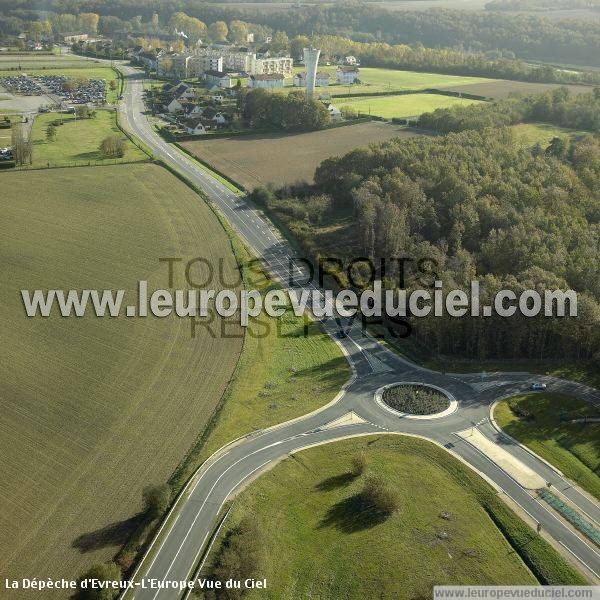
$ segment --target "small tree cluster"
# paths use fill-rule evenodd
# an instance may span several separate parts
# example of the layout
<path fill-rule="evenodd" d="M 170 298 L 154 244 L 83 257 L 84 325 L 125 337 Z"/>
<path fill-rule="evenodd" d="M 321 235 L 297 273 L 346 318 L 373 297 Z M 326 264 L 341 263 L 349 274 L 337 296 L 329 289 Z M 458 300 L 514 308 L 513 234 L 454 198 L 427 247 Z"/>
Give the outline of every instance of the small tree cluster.
<path fill-rule="evenodd" d="M 144 516 L 148 521 L 152 521 L 158 518 L 166 511 L 169 506 L 171 497 L 171 487 L 167 484 L 146 487 L 143 491 L 144 511 Z"/>
<path fill-rule="evenodd" d="M 119 588 L 112 589 L 112 587 L 92 588 L 91 583 L 86 583 L 92 580 L 97 580 L 103 582 L 120 582 L 122 574 L 118 566 L 113 563 L 101 563 L 93 566 L 84 573 L 78 580 L 78 590 L 75 596 L 76 600 L 113 600 L 119 593 Z"/>
<path fill-rule="evenodd" d="M 389 516 L 398 510 L 399 506 L 399 501 L 397 493 L 381 478 L 376 476 L 369 476 L 366 481 L 363 489 L 361 493 L 361 499 L 365 508 L 377 514 L 384 516 Z"/>
<path fill-rule="evenodd" d="M 259 565 L 260 531 L 256 520 L 246 516 L 240 523 L 229 531 L 224 539 L 215 562 L 212 575 L 215 580 L 224 581 L 228 579 L 243 580 L 256 577 Z M 226 589 L 217 590 L 216 598 L 224 598 L 231 600 L 241 598 L 244 590 Z"/>
<path fill-rule="evenodd" d="M 351 472 L 354 477 L 358 477 L 362 475 L 366 472 L 368 463 L 366 453 L 362 452 L 356 455 L 352 458 L 351 467 Z"/>
<path fill-rule="evenodd" d="M 123 140 L 117 135 L 111 135 L 102 140 L 99 149 L 102 156 L 106 158 L 122 158 L 125 154 L 125 144 Z"/>

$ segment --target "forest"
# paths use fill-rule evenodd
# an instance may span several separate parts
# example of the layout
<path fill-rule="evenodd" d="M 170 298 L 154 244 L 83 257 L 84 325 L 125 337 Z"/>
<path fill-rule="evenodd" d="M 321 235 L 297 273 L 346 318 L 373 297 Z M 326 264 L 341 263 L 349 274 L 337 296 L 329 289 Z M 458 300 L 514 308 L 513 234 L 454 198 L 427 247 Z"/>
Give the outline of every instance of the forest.
<path fill-rule="evenodd" d="M 420 116 L 419 125 L 424 128 L 441 133 L 457 132 L 471 129 L 480 130 L 490 127 L 506 126 L 524 122 L 537 122 L 550 123 L 563 127 L 600 133 L 600 88 L 595 88 L 591 93 L 571 94 L 568 88 L 561 88 L 541 94 L 525 96 L 516 95 L 507 99 L 473 106 L 464 107 L 458 106 L 434 111 Z"/>
<path fill-rule="evenodd" d="M 578 318 L 478 318 L 458 319 L 445 316 L 412 319 L 414 340 L 438 353 L 475 358 L 587 359 L 600 356 L 600 275 L 597 268 L 600 258 L 600 142 L 591 135 L 575 142 L 561 158 L 550 150 L 539 152 L 517 145 L 509 128 L 459 132 L 443 136 L 395 139 L 380 145 L 355 150 L 342 157 L 328 158 L 317 168 L 314 186 L 296 186 L 275 192 L 262 189 L 255 190 L 252 197 L 285 224 L 311 258 L 365 256 L 374 259 L 398 257 L 433 260 L 446 289 L 457 287 L 468 291 L 471 279 L 481 280 L 484 303 L 500 289 L 522 290 L 573 289 L 578 292 Z M 325 248 L 323 243 L 327 231 L 335 230 L 335 240 Z M 387 286 L 397 285 L 397 276 L 388 269 Z"/>
<path fill-rule="evenodd" d="M 513 53 L 520 58 L 552 61 L 587 66 L 600 66 L 600 23 L 590 20 L 565 20 L 555 21 L 536 15 L 512 15 L 499 12 L 438 9 L 426 11 L 390 11 L 362 2 L 340 2 L 330 5 L 314 5 L 276 11 L 262 11 L 254 8 L 209 5 L 198 0 L 40 0 L 34 4 L 29 0 L 0 0 L 0 13 L 5 14 L 1 28 L 6 31 L 8 19 L 39 19 L 43 12 L 68 13 L 92 12 L 104 16 L 110 15 L 125 20 L 141 17 L 147 22 L 156 11 L 165 22 L 176 12 L 182 11 L 205 22 L 238 19 L 262 24 L 274 30 L 286 31 L 290 35 L 334 34 L 350 38 L 356 41 L 414 45 L 419 44 L 430 47 L 463 48 L 470 51 L 504 51 Z"/>

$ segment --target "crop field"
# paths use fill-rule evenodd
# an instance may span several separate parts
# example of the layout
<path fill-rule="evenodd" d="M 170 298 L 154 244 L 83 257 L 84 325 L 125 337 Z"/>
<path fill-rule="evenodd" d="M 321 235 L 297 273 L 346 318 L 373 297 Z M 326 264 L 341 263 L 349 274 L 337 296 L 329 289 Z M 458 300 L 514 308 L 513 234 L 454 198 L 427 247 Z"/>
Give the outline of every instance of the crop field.
<path fill-rule="evenodd" d="M 30 69 L 65 68 L 85 68 L 94 66 L 94 61 L 71 54 L 58 55 L 22 53 L 24 54 L 4 54 L 0 53 L 0 70 L 16 69 L 26 71 Z"/>
<path fill-rule="evenodd" d="M 221 172 L 225 172 L 238 183 L 248 189 L 267 184 L 283 185 L 302 180 L 312 181 L 316 167 L 325 159 L 334 155 L 342 155 L 357 147 L 385 141 L 395 137 L 419 136 L 419 132 L 380 122 L 369 122 L 313 132 L 296 134 L 262 134 L 183 142 L 182 146 L 197 157 Z"/>
<path fill-rule="evenodd" d="M 487 82 L 466 84 L 450 85 L 438 86 L 442 90 L 459 92 L 482 96 L 488 98 L 499 99 L 507 97 L 510 93 L 527 94 L 537 94 L 557 89 L 562 86 L 558 84 L 525 82 L 509 80 L 488 80 Z M 565 85 L 574 93 L 590 92 L 592 88 L 590 86 L 578 85 Z"/>
<path fill-rule="evenodd" d="M 73 115 L 68 115 L 49 113 L 38 115 L 35 119 L 33 127 L 33 167 L 54 166 L 66 166 L 75 164 L 98 163 L 106 162 L 114 163 L 116 159 L 104 159 L 100 153 L 99 147 L 103 139 L 112 135 L 117 135 L 125 143 L 125 155 L 117 162 L 129 162 L 147 159 L 146 155 L 121 132 L 116 125 L 114 112 L 106 110 L 97 110 L 95 119 L 78 119 Z M 48 125 L 58 121 L 64 124 L 57 125 L 55 138 L 52 142 L 47 139 L 46 132 Z"/>
<path fill-rule="evenodd" d="M 345 106 L 351 107 L 361 114 L 378 116 L 388 119 L 396 117 L 414 117 L 439 108 L 447 108 L 459 105 L 466 105 L 480 103 L 480 101 L 436 94 L 409 94 L 405 95 L 395 95 L 340 98 L 336 101 L 336 106 L 340 109 Z"/>
<path fill-rule="evenodd" d="M 600 500 L 600 423 L 575 423 L 565 422 L 573 419 L 600 418 L 600 409 L 586 402 L 564 395 L 532 392 L 503 401 L 496 407 L 495 416 L 498 423 L 507 433 L 526 445 L 559 469 L 567 476 Z"/>
<path fill-rule="evenodd" d="M 221 259 L 227 283 L 238 280 L 238 270 L 228 237 L 207 205 L 183 183 L 155 164 L 105 166 L 0 173 L 2 214 L 0 246 L 2 286 L 0 312 L 3 342 L 0 352 L 0 505 L 0 566 L 1 577 L 75 578 L 86 566 L 111 558 L 137 522 L 143 487 L 165 482 L 204 429 L 229 382 L 241 350 L 243 333 L 236 323 L 227 324 L 228 339 L 220 334 L 221 320 L 217 318 L 210 328 L 198 327 L 192 340 L 190 322 L 183 318 L 60 317 L 54 309 L 48 318 L 26 318 L 21 300 L 20 289 L 125 289 L 125 304 L 136 303 L 137 281 L 147 279 L 149 290 L 169 288 L 166 265 L 158 262 L 160 257 L 204 257 L 216 266 Z M 185 289 L 183 266 L 175 271 L 174 288 Z M 223 288 L 217 280 L 210 287 Z"/>
<path fill-rule="evenodd" d="M 260 556 L 257 577 L 267 577 L 268 591 L 246 592 L 246 598 L 313 598 L 328 599 L 373 597 L 374 589 L 378 598 L 429 598 L 433 585 L 500 584 L 536 585 L 537 581 L 493 522 L 478 495 L 485 494 L 486 484 L 473 475 L 468 483 L 461 477 L 466 468 L 431 443 L 420 440 L 383 435 L 340 441 L 296 453 L 262 476 L 235 499 L 223 535 L 245 516 L 256 518 L 258 524 Z M 360 507 L 359 495 L 367 476 L 352 473 L 352 458 L 364 453 L 367 474 L 382 478 L 397 495 L 398 511 L 387 518 L 378 518 Z"/>

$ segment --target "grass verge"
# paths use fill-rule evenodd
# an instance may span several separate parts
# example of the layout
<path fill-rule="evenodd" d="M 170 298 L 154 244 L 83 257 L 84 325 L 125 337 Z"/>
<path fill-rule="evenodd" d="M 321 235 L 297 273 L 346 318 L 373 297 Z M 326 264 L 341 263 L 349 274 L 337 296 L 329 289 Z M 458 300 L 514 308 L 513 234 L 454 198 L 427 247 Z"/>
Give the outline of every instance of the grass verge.
<path fill-rule="evenodd" d="M 499 426 L 507 433 L 541 456 L 560 470 L 568 477 L 600 500 L 600 423 L 572 423 L 568 421 L 590 417 L 600 417 L 600 410 L 589 403 L 562 394 L 540 393 L 534 392 L 513 397 L 501 402 L 496 407 L 494 416 Z"/>
<path fill-rule="evenodd" d="M 205 575 L 212 571 L 211 564 L 220 553 L 222 541 L 248 515 L 257 521 L 260 538 L 257 577 L 268 579 L 267 591 L 248 591 L 245 598 L 364 598 L 373 596 L 374 589 L 381 598 L 430 598 L 433 585 L 571 583 L 585 584 L 585 580 L 560 557 L 549 545 L 514 514 L 485 482 L 464 465 L 430 442 L 408 437 L 383 435 L 349 439 L 298 452 L 265 474 L 236 498 L 225 526 L 205 567 Z M 357 501 L 368 475 L 381 478 L 395 493 L 399 510 L 385 519 L 363 508 Z M 360 476 L 353 471 L 352 457 L 364 455 L 367 471 Z"/>

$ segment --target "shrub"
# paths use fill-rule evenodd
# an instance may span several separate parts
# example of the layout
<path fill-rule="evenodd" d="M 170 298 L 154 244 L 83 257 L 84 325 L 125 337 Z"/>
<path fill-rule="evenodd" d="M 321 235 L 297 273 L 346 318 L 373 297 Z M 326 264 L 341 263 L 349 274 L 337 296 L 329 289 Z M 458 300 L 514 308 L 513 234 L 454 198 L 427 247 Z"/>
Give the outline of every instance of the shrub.
<path fill-rule="evenodd" d="M 106 582 L 110 581 L 121 582 L 121 572 L 118 566 L 113 563 L 96 564 L 86 571 L 78 580 L 78 591 L 75 596 L 79 600 L 112 600 L 118 596 L 119 589 L 106 588 L 100 589 L 90 589 L 89 584 L 85 589 L 82 585 L 82 581 L 93 579 Z"/>
<path fill-rule="evenodd" d="M 351 465 L 351 472 L 353 476 L 357 477 L 361 475 L 366 471 L 367 467 L 367 458 L 364 452 L 353 457 Z"/>
<path fill-rule="evenodd" d="M 102 140 L 100 147 L 100 152 L 103 157 L 110 158 L 122 158 L 125 154 L 125 144 L 123 140 L 117 135 L 112 135 Z"/>
<path fill-rule="evenodd" d="M 384 480 L 379 477 L 371 476 L 367 480 L 361 494 L 361 499 L 365 508 L 379 515 L 385 516 L 389 516 L 398 510 L 399 506 L 398 495 Z"/>
<path fill-rule="evenodd" d="M 144 515 L 150 522 L 160 517 L 165 512 L 169 505 L 171 496 L 171 487 L 167 484 L 160 485 L 147 487 L 143 490 L 144 510 Z"/>

